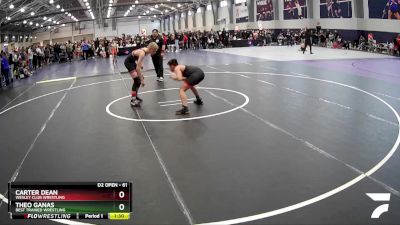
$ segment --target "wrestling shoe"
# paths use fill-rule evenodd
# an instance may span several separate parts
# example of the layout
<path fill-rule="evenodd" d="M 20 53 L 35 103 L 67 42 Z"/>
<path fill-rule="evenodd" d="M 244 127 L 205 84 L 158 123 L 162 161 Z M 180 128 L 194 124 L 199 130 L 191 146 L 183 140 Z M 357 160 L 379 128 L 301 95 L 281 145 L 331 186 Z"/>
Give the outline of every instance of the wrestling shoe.
<path fill-rule="evenodd" d="M 184 115 L 189 114 L 189 112 L 188 107 L 184 106 L 183 106 L 181 110 L 176 111 L 176 115 Z"/>
<path fill-rule="evenodd" d="M 140 107 L 140 101 L 136 99 L 132 99 L 130 103 L 132 107 Z"/>
<path fill-rule="evenodd" d="M 141 104 L 143 101 L 143 99 L 139 98 L 141 97 L 136 96 L 136 100 L 138 100 Z"/>
<path fill-rule="evenodd" d="M 194 101 L 193 102 L 194 104 L 199 105 L 203 105 L 203 102 L 201 98 L 199 98 Z"/>

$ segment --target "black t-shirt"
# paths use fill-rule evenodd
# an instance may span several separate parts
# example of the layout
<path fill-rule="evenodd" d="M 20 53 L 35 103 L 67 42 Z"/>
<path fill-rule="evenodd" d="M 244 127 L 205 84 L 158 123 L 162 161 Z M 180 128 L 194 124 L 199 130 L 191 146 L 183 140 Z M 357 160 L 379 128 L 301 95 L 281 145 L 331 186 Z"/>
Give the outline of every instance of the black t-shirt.
<path fill-rule="evenodd" d="M 154 42 L 158 45 L 159 48 L 158 49 L 156 53 L 156 55 L 161 54 L 163 43 L 164 42 L 163 38 L 159 35 L 158 37 L 154 38 L 153 37 L 152 35 L 151 35 L 149 43 Z"/>

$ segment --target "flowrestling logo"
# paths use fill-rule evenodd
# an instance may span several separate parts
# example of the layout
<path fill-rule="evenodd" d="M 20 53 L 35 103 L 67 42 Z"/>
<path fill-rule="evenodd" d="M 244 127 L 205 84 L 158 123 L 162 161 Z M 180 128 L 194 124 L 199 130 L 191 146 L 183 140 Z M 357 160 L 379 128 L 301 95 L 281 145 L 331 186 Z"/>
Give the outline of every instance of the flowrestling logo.
<path fill-rule="evenodd" d="M 391 195 L 390 193 L 366 193 L 366 195 L 374 201 L 379 202 L 387 202 L 387 204 L 383 204 L 379 206 L 372 212 L 371 217 L 373 219 L 378 219 L 384 213 L 389 211 L 389 203 Z"/>

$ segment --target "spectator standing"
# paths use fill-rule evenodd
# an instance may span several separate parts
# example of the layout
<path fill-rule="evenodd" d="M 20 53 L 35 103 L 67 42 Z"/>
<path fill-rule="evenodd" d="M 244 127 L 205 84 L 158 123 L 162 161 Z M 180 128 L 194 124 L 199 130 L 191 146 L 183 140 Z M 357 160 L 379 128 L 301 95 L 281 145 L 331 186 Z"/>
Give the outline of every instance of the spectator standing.
<path fill-rule="evenodd" d="M 37 56 L 37 64 L 38 68 L 41 68 L 43 59 L 43 56 L 44 54 L 40 46 L 37 46 L 36 51 L 35 49 Z"/>
<path fill-rule="evenodd" d="M 33 64 L 33 70 L 37 70 L 38 58 L 36 50 L 36 47 L 34 46 L 32 46 L 33 58 L 33 62 L 32 60 Z"/>
<path fill-rule="evenodd" d="M 31 71 L 34 69 L 33 64 L 34 53 L 31 47 L 28 49 L 29 68 Z"/>
<path fill-rule="evenodd" d="M 95 49 L 98 49 L 99 48 L 100 42 L 99 38 L 96 38 L 96 40 L 94 42 Z"/>
<path fill-rule="evenodd" d="M 89 46 L 87 42 L 85 41 L 87 40 L 84 40 L 81 45 L 81 46 L 83 53 L 83 59 L 86 60 L 87 60 L 88 56 Z"/>
<path fill-rule="evenodd" d="M 55 61 L 59 62 L 60 59 L 59 54 L 61 53 L 61 49 L 59 44 L 57 42 L 54 46 L 54 51 Z"/>
<path fill-rule="evenodd" d="M 44 56 L 45 60 L 44 62 L 45 64 L 49 64 L 50 63 L 49 58 L 50 60 L 50 49 L 47 45 L 44 50 Z"/>
<path fill-rule="evenodd" d="M 183 46 L 184 50 L 187 50 L 188 48 L 188 43 L 189 39 L 187 34 L 185 33 L 183 36 Z"/>
<path fill-rule="evenodd" d="M 314 54 L 312 52 L 312 37 L 311 30 L 307 28 L 306 27 L 305 34 L 305 45 L 303 50 L 303 54 L 304 54 L 307 47 L 308 45 L 310 48 L 310 54 Z"/>
<path fill-rule="evenodd" d="M 68 41 L 67 45 L 66 46 L 66 51 L 68 60 L 71 62 L 73 57 L 73 43 L 72 45 L 71 41 Z"/>
<path fill-rule="evenodd" d="M 180 35 L 176 33 L 175 36 L 175 51 L 179 51 L 180 49 L 179 45 Z"/>
<path fill-rule="evenodd" d="M 105 38 L 104 39 L 104 46 L 106 54 L 106 56 L 108 59 L 110 55 L 109 52 L 110 42 Z"/>
<path fill-rule="evenodd" d="M 9 75 L 11 83 L 13 82 L 14 72 L 13 74 L 14 69 L 14 65 L 13 60 L 14 59 L 13 55 L 13 51 L 12 51 L 8 54 L 8 58 L 9 68 L 10 66 L 9 71 Z M 0 70 L 1 72 L 1 68 Z"/>
<path fill-rule="evenodd" d="M 8 86 L 10 84 L 9 73 L 10 68 L 9 63 L 7 58 L 7 54 L 5 52 L 1 52 L 1 74 L 5 81 L 6 86 Z"/>
<path fill-rule="evenodd" d="M 168 46 L 168 48 L 169 52 L 176 51 L 176 49 L 174 49 L 175 45 L 175 35 L 173 34 L 172 33 L 169 37 L 168 42 L 167 40 Z"/>

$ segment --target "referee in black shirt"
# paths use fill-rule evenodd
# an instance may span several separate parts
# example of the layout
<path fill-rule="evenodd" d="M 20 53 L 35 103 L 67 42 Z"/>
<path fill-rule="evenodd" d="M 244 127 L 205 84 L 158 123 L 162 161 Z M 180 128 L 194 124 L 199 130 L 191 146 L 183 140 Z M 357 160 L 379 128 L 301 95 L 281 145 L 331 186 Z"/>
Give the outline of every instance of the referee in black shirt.
<path fill-rule="evenodd" d="M 153 29 L 152 32 L 152 34 L 150 38 L 150 42 L 155 42 L 159 47 L 157 52 L 155 53 L 157 54 L 152 55 L 152 59 L 153 63 L 157 76 L 157 81 L 161 81 L 160 82 L 164 81 L 163 72 L 163 55 L 165 50 L 165 46 L 163 42 L 163 38 L 159 35 L 159 33 L 157 29 Z"/>

